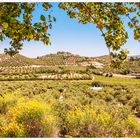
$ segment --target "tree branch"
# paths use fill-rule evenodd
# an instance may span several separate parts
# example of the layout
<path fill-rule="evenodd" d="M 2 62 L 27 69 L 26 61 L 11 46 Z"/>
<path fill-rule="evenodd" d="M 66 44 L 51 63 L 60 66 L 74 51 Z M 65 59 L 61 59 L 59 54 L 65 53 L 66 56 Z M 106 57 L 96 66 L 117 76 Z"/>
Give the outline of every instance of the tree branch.
<path fill-rule="evenodd" d="M 106 45 L 108 49 L 110 62 L 112 61 L 111 53 L 110 48 L 108 45 L 107 46 L 105 34 L 102 29 L 99 28 L 100 32 L 101 30 L 102 35 L 104 38 Z M 91 11 L 87 8 L 86 4 L 84 2 L 82 3 L 81 3 L 88 12 L 89 10 L 88 14 L 89 12 L 89 15 L 93 21 L 94 23 L 94 19 L 92 15 L 91 16 Z"/>

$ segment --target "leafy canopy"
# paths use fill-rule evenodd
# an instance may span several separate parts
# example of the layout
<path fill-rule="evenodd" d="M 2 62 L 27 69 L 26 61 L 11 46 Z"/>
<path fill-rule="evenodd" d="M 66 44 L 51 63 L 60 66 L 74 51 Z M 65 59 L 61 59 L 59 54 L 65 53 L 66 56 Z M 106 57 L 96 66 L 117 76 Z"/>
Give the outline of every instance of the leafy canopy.
<path fill-rule="evenodd" d="M 49 14 L 46 13 L 46 15 L 40 15 L 40 21 L 38 21 L 34 23 L 32 21 L 33 15 L 33 11 L 37 9 L 36 8 L 38 5 L 38 3 L 0 3 L 0 41 L 2 41 L 7 37 L 11 39 L 10 46 L 11 44 L 11 48 L 7 49 L 4 51 L 12 56 L 19 51 L 18 50 L 22 49 L 23 43 L 23 41 L 28 40 L 28 41 L 33 40 L 41 41 L 45 44 L 48 45 L 50 42 L 50 35 L 48 32 L 48 30 L 52 28 L 52 22 L 56 20 L 55 17 L 53 17 Z M 45 11 L 47 11 L 52 7 L 50 3 L 41 3 L 42 7 Z M 22 21 L 18 19 L 22 17 Z M 44 17 L 47 15 L 48 18 Z"/>
<path fill-rule="evenodd" d="M 121 46 L 124 46 L 127 41 L 128 37 L 128 34 L 125 27 L 124 21 L 123 19 L 127 17 L 129 19 L 128 26 L 134 30 L 134 39 L 136 40 L 140 40 L 140 24 L 139 26 L 140 18 L 140 3 L 120 3 L 114 2 L 116 3 L 102 2 L 86 2 L 88 3 L 80 2 L 77 3 L 73 2 L 64 2 L 66 3 L 61 3 L 60 2 L 59 7 L 66 11 L 70 18 L 76 18 L 80 24 L 81 23 L 85 24 L 88 23 L 95 24 L 97 28 L 101 31 L 101 35 L 103 36 L 110 54 L 112 61 L 112 66 L 116 67 L 120 65 L 127 57 L 128 51 L 126 50 L 121 49 Z"/>

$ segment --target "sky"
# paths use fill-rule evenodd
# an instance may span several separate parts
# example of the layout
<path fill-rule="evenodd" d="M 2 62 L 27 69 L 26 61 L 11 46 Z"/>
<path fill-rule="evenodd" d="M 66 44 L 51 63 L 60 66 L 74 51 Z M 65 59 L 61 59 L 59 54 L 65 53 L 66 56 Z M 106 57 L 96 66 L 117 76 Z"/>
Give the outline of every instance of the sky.
<path fill-rule="evenodd" d="M 53 27 L 51 31 L 50 30 L 51 38 L 51 46 L 47 46 L 42 43 L 42 42 L 33 41 L 27 42 L 29 41 L 25 41 L 23 45 L 23 49 L 20 51 L 20 55 L 21 54 L 28 57 L 35 57 L 57 52 L 60 51 L 65 51 L 70 52 L 74 54 L 78 54 L 82 56 L 89 56 L 91 57 L 104 55 L 108 54 L 108 51 L 103 38 L 101 35 L 101 32 L 97 29 L 95 25 L 91 24 L 82 24 L 78 23 L 76 19 L 70 19 L 66 12 L 59 8 L 57 7 L 58 3 L 52 3 L 53 7 L 52 10 L 53 10 L 52 14 L 56 17 L 57 20 L 56 23 L 53 23 Z M 132 30 L 127 27 L 126 26 L 129 36 L 129 38 L 126 44 L 121 48 L 126 48 L 128 49 L 130 53 L 129 55 L 140 55 L 140 42 L 137 41 L 133 39 L 133 30 Z M 41 9 L 38 5 L 37 8 L 34 12 L 33 15 L 33 22 L 37 21 L 40 19 L 40 15 L 47 13 Z M 10 47 L 9 43 L 10 39 L 6 38 L 6 40 L 2 42 L 0 42 L 0 53 L 3 53 L 4 49 Z M 125 22 L 127 22 L 126 19 Z"/>

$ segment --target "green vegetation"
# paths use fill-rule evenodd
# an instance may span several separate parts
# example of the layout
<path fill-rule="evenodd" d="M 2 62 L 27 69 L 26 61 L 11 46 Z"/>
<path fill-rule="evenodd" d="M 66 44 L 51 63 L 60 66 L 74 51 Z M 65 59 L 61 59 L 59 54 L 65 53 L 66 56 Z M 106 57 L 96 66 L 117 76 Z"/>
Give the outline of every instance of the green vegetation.
<path fill-rule="evenodd" d="M 78 3 L 70 2 L 59 3 L 59 7 L 66 11 L 70 18 L 74 18 L 75 19 L 80 23 L 85 24 L 89 23 L 95 25 L 96 25 L 97 30 L 98 28 L 100 32 L 106 44 L 105 44 L 108 49 L 109 57 L 110 55 L 111 66 L 115 68 L 119 68 L 125 61 L 127 58 L 127 54 L 130 52 L 126 49 L 123 49 L 122 46 L 124 46 L 127 41 L 128 37 L 128 33 L 127 33 L 125 24 L 124 19 L 128 17 L 128 23 L 127 23 L 129 27 L 134 29 L 134 39 L 136 40 L 140 40 L 140 29 L 139 24 L 140 20 L 138 18 L 140 15 L 140 4 L 138 3 L 109 3 L 104 2 L 96 3 L 92 2 L 86 3 L 82 2 Z M 124 18 L 121 17 L 123 16 Z"/>
<path fill-rule="evenodd" d="M 96 25 L 96 28 L 99 29 L 108 49 L 112 64 L 113 67 L 118 67 L 126 60 L 128 51 L 121 48 L 124 46 L 128 38 L 128 34 L 126 30 L 125 19 L 129 19 L 126 23 L 129 27 L 133 29 L 134 35 L 134 40 L 140 40 L 140 31 L 139 22 L 140 11 L 139 13 L 140 8 L 140 4 L 135 2 L 117 3 L 99 2 L 101 3 L 91 2 L 87 3 L 81 2 L 64 2 L 58 4 L 58 7 L 66 11 L 70 18 L 74 18 L 78 20 L 78 22 L 85 24 L 90 23 Z M 25 2 L 27 3 L 14 2 L 16 3 L 0 3 L 0 31 L 1 29 L 0 36 L 0 41 L 4 41 L 6 36 L 11 39 L 10 44 L 11 48 L 5 49 L 5 53 L 13 57 L 17 53 L 22 49 L 23 43 L 26 39 L 28 41 L 32 40 L 41 41 L 46 45 L 50 44 L 50 34 L 48 33 L 49 29 L 52 29 L 52 22 L 56 22 L 56 18 L 52 16 L 51 12 L 44 14 L 38 14 L 40 18 L 34 21 L 32 20 L 34 16 L 33 12 L 37 10 L 37 3 L 31 3 Z M 51 3 L 46 2 L 41 4 L 40 10 L 49 11 L 52 6 Z M 20 19 L 17 17 L 23 17 Z"/>
<path fill-rule="evenodd" d="M 101 33 L 109 52 L 109 56 L 95 57 L 82 57 L 78 55 L 74 55 L 68 52 L 60 52 L 35 58 L 28 58 L 17 54 L 22 48 L 24 40 L 30 41 L 33 40 L 42 42 L 46 45 L 50 44 L 50 35 L 48 32 L 52 27 L 52 23 L 56 21 L 55 17 L 52 17 L 50 9 L 53 6 L 48 2 L 39 4 L 47 12 L 46 15 L 39 15 L 40 20 L 32 22 L 33 13 L 36 8 L 37 3 L 15 3 L 0 3 L 0 40 L 3 41 L 7 37 L 12 40 L 10 42 L 11 48 L 3 50 L 6 54 L 0 54 L 0 137 L 140 137 L 140 79 L 120 78 L 114 78 L 112 73 L 126 74 L 140 73 L 140 59 L 131 58 L 127 59 L 128 51 L 121 49 L 126 43 L 128 38 L 128 34 L 125 27 L 125 18 L 128 18 L 128 26 L 134 30 L 134 40 L 140 40 L 140 28 L 139 24 L 140 8 L 140 3 L 107 3 L 109 2 L 91 3 L 78 2 L 60 3 L 58 4 L 59 8 L 65 10 L 70 17 L 77 19 L 79 23 L 87 24 L 85 23 L 95 24 Z M 113 66 L 117 69 L 112 69 Z M 119 66 L 123 64 L 122 68 Z"/>
<path fill-rule="evenodd" d="M 51 112 L 51 107 L 50 105 L 43 102 L 44 101 L 39 101 L 35 99 L 30 99 L 26 97 L 22 97 L 18 95 L 17 96 L 9 94 L 5 94 L 7 95 L 4 95 L 4 99 L 1 99 L 1 103 L 3 107 L 5 107 L 1 112 L 2 115 L 1 118 L 2 121 L 0 125 L 1 125 L 1 127 L 0 131 L 1 137 L 26 137 L 51 136 L 51 135 L 56 127 L 57 127 L 56 120 L 57 119 Z M 2 119 L 2 116 L 3 117 L 5 118 Z M 6 110 L 7 108 L 7 112 Z"/>
<path fill-rule="evenodd" d="M 103 77 L 104 76 L 95 76 L 95 80 L 60 80 L 32 81 L 12 81 L 14 82 L 2 81 L 0 83 L 0 121 L 0 136 L 3 137 L 139 137 L 140 135 L 140 83 L 139 79 Z M 103 87 L 103 89 L 99 91 L 92 90 L 91 87 L 96 85 Z"/>
<path fill-rule="evenodd" d="M 56 17 L 52 17 L 52 15 L 46 13 L 45 15 L 39 15 L 40 17 L 40 19 L 35 21 L 34 23 L 32 22 L 33 12 L 36 8 L 37 3 L 28 3 L 26 2 L 22 3 L 18 2 L 12 3 L 6 3 L 2 2 L 4 3 L 0 3 L 0 30 L 1 28 L 0 37 L 0 41 L 6 40 L 5 39 L 5 37 L 7 37 L 11 39 L 10 44 L 11 48 L 7 49 L 7 48 L 4 50 L 6 54 L 10 54 L 8 55 L 13 56 L 17 53 L 22 49 L 23 43 L 22 41 L 29 40 L 27 41 L 33 40 L 40 41 L 44 43 L 46 45 L 50 44 L 50 35 L 48 32 L 48 30 L 52 28 L 52 22 L 57 20 L 54 18 Z M 42 10 L 47 11 L 52 7 L 50 3 L 42 3 L 41 5 Z M 22 17 L 23 18 L 19 20 L 18 17 Z"/>
<path fill-rule="evenodd" d="M 59 52 L 56 54 L 51 54 L 35 58 L 28 58 L 24 56 L 18 54 L 12 57 L 10 57 L 7 55 L 1 54 L 0 57 L 0 74 L 5 73 L 17 73 L 21 74 L 26 73 L 44 73 L 45 70 L 45 72 L 54 73 L 59 73 L 63 71 L 63 73 L 74 72 L 83 73 L 87 73 L 108 76 L 106 75 L 111 76 L 110 74 L 113 73 L 124 74 L 140 73 L 140 59 L 138 58 L 134 58 L 132 57 L 126 61 L 123 65 L 123 66 L 118 69 L 111 69 L 111 72 L 109 69 L 109 57 L 107 56 L 93 57 L 86 57 L 72 54 L 68 52 Z M 103 65 L 100 67 L 98 66 Z"/>
<path fill-rule="evenodd" d="M 10 67 L 19 66 L 26 66 L 36 64 L 34 60 L 35 59 L 31 59 L 24 56 L 18 54 L 13 56 L 13 57 L 8 56 L 10 55 L 0 54 L 0 59 L 1 59 L 0 63 L 0 67 L 8 67 L 12 66 Z"/>

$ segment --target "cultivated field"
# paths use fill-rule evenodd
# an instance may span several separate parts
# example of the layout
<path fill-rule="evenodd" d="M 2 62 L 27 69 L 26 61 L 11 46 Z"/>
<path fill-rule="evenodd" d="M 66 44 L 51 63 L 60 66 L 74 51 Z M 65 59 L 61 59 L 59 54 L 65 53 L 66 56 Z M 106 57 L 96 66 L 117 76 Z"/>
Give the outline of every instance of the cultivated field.
<path fill-rule="evenodd" d="M 47 80 L 5 81 L 0 81 L 0 136 L 3 137 L 140 137 L 140 79 L 121 78 L 117 78 L 98 76 L 94 76 L 96 80 Z M 102 87 L 102 90 L 98 90 L 98 91 L 91 89 L 91 87 Z"/>
<path fill-rule="evenodd" d="M 130 60 L 122 68 L 110 71 L 108 68 L 107 60 L 107 56 L 96 58 L 88 58 L 70 54 L 68 53 L 59 53 L 45 56 L 36 59 L 32 59 L 19 55 L 14 56 L 13 58 L 3 55 L 1 56 L 0 69 L 0 137 L 140 137 L 140 79 L 130 78 L 119 78 L 122 77 L 133 77 L 125 74 L 139 73 L 140 60 Z M 102 68 L 94 64 L 94 61 L 100 62 L 98 64 L 105 64 Z M 112 77 L 115 73 L 117 77 Z M 89 64 L 93 63 L 93 65 Z"/>

